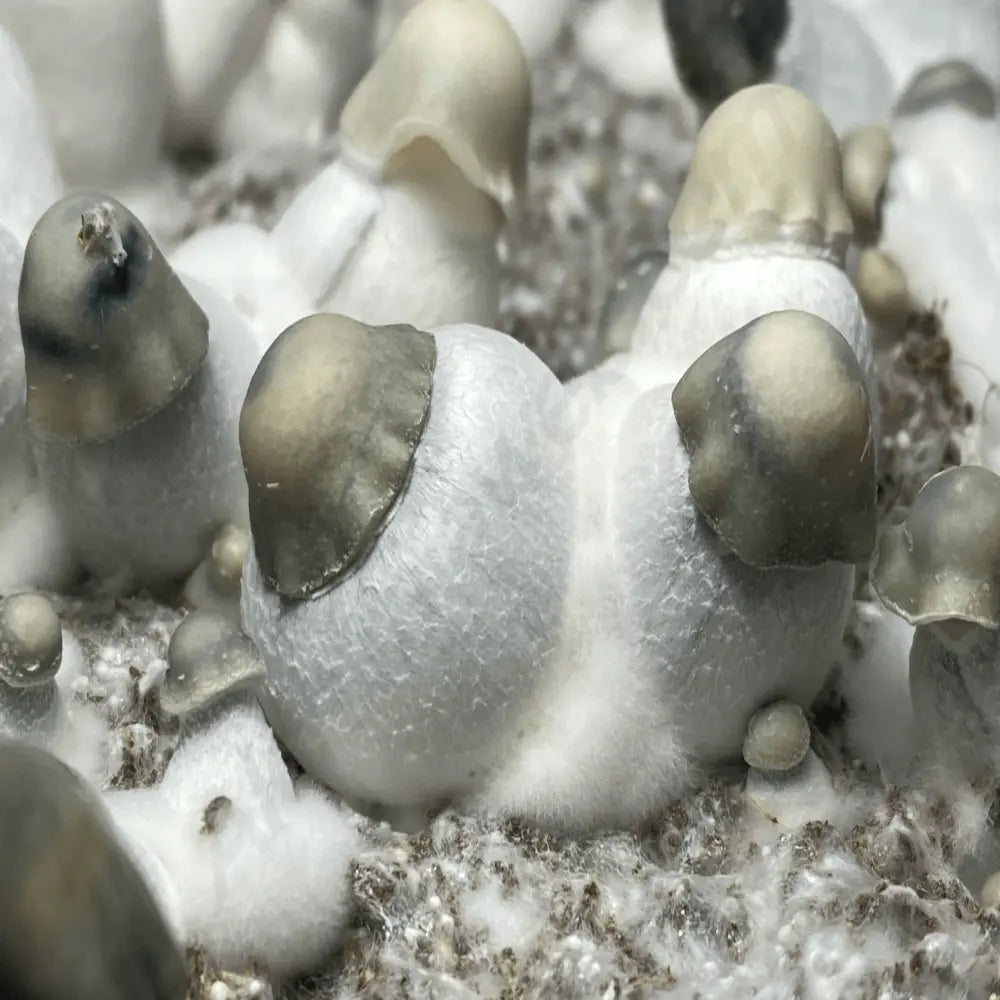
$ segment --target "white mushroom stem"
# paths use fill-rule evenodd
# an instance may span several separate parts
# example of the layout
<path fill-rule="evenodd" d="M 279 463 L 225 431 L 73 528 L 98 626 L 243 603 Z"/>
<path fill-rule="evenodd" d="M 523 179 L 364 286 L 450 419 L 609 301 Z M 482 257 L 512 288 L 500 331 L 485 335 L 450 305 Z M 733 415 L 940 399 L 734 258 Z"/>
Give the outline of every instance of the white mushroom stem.
<path fill-rule="evenodd" d="M 56 683 L 52 681 L 34 688 L 14 688 L 0 681 L 0 735 L 16 739 L 28 739 L 34 742 L 46 742 L 54 733 L 59 721 L 61 701 Z"/>

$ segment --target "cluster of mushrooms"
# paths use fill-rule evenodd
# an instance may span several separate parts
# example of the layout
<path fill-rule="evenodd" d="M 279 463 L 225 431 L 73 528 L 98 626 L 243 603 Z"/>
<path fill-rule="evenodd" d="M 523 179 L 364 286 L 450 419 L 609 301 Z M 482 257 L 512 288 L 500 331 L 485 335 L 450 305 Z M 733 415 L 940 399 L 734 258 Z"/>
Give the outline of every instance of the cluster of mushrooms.
<path fill-rule="evenodd" d="M 23 798 L 22 816 L 56 809 L 106 847 L 107 881 L 134 865 L 149 893 L 136 917 L 225 961 L 261 961 L 273 971 L 300 971 L 334 942 L 346 919 L 346 870 L 356 843 L 350 809 L 417 826 L 448 805 L 576 836 L 644 824 L 716 767 L 744 758 L 750 807 L 785 828 L 836 805 L 830 773 L 813 749 L 807 714 L 840 648 L 858 568 L 869 566 L 884 605 L 916 626 L 909 666 L 914 708 L 935 746 L 972 781 L 1000 777 L 1000 476 L 972 463 L 931 478 L 900 526 L 877 524 L 878 413 L 872 332 L 899 326 L 916 305 L 894 237 L 893 138 L 884 123 L 839 137 L 815 102 L 781 83 L 724 88 L 706 114 L 670 224 L 670 250 L 638 257 L 611 292 L 602 319 L 608 359 L 564 385 L 526 348 L 500 331 L 497 238 L 525 189 L 531 97 L 529 65 L 519 36 L 489 0 L 420 0 L 403 18 L 342 108 L 337 157 L 300 191 L 271 230 L 234 222 L 202 230 L 165 253 L 126 198 L 64 190 L 31 78 L 13 41 L 0 31 L 32 169 L 11 173 L 0 199 L 0 453 L 0 735 L 0 786 Z M 43 592 L 79 589 L 118 596 L 143 591 L 192 609 L 172 638 L 159 706 L 182 719 L 181 743 L 159 787 L 94 794 L 42 752 L 75 719 L 60 672 L 65 631 Z M 272 914 L 241 914 L 239 895 L 221 893 L 213 922 L 194 923 L 189 905 L 203 873 L 183 870 L 205 832 L 231 840 L 212 849 L 231 858 L 256 835 L 269 850 L 314 858 L 329 930 L 299 952 L 255 953 L 255 932 Z M 254 75 L 232 88 L 231 51 L 170 110 L 172 134 L 237 136 L 248 127 Z M 900 117 L 960 111 L 997 130 L 993 87 L 973 66 L 951 62 L 920 73 L 897 105 Z M 78 159 L 124 151 L 138 170 L 131 137 L 84 133 Z M 164 998 L 184 989 L 180 960 L 157 970 Z M 280 48 L 280 31 L 262 16 L 247 27 Z M 255 833 L 253 818 L 275 810 L 289 821 Z M 310 777 L 292 782 L 277 737 Z M 343 832 L 336 844 L 312 834 L 323 826 Z"/>

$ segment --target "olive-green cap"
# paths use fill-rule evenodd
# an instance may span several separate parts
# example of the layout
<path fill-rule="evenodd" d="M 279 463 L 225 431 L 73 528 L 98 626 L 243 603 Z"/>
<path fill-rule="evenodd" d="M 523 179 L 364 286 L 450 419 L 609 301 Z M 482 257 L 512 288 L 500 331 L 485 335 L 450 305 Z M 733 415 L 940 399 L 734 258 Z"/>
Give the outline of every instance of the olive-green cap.
<path fill-rule="evenodd" d="M 405 326 L 371 327 L 340 315 L 320 314 L 301 319 L 283 332 L 267 351 L 252 379 L 240 418 L 240 443 L 249 492 L 249 509 L 254 551 L 263 576 L 272 587 L 285 597 L 304 598 L 334 583 L 367 556 L 406 485 L 430 409 L 437 350 L 433 335 Z"/>
<path fill-rule="evenodd" d="M 876 488 L 870 405 L 864 376 L 851 348 L 839 332 L 820 318 L 804 312 L 786 311 L 764 315 L 713 345 L 685 372 L 673 391 L 674 413 L 690 459 L 689 486 L 693 501 L 719 537 L 744 562 L 757 568 L 815 566 L 828 561 L 866 563 L 875 543 Z"/>
<path fill-rule="evenodd" d="M 27 242 L 19 289 L 18 306 L 26 368 L 28 425 L 35 437 L 79 443 L 111 439 L 164 407 L 180 392 L 203 363 L 208 351 L 208 319 L 137 218 L 123 205 L 103 195 L 75 194 L 57 201 L 38 221 Z"/>
<path fill-rule="evenodd" d="M 168 669 L 160 694 L 161 707 L 169 714 L 180 716 L 211 707 L 230 695 L 254 691 L 266 676 L 266 668 L 253 643 L 228 617 L 212 612 L 197 611 L 190 614 L 179 624 L 172 634 L 167 653 Z"/>
<path fill-rule="evenodd" d="M 994 629 L 1000 626 L 1000 477 L 986 468 L 971 465 L 947 469 L 925 482 L 903 522 L 885 531 L 880 540 L 872 580 L 879 597 L 888 608 L 915 626 L 953 619 Z"/>

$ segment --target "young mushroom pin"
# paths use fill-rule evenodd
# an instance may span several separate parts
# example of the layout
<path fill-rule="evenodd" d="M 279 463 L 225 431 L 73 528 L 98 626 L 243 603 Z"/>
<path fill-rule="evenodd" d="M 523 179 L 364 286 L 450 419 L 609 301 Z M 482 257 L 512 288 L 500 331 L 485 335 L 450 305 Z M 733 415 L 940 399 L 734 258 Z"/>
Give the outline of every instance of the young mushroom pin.
<path fill-rule="evenodd" d="M 134 587 L 169 588 L 195 569 L 222 523 L 245 521 L 245 485 L 240 472 L 236 427 L 239 405 L 258 353 L 250 332 L 213 292 L 174 273 L 140 221 L 123 204 L 99 195 L 71 195 L 52 206 L 36 224 L 26 247 L 18 298 L 27 383 L 27 421 L 43 483 L 76 563 L 105 583 L 125 589 Z"/>
<path fill-rule="evenodd" d="M 168 672 L 160 694 L 161 708 L 181 719 L 181 742 L 158 787 L 116 793 L 109 799 L 113 815 L 139 857 L 158 873 L 154 890 L 175 912 L 188 944 L 198 944 L 213 960 L 230 969 L 255 962 L 277 977 L 311 971 L 337 942 L 350 912 L 346 873 L 357 846 L 355 830 L 348 814 L 315 788 L 294 784 L 256 698 L 266 670 L 251 641 L 224 615 L 198 611 L 185 618 L 173 633 L 168 651 Z"/>
<path fill-rule="evenodd" d="M 810 726 L 800 706 L 786 701 L 778 701 L 764 707 L 751 718 L 743 748 L 743 756 L 750 769 L 746 784 L 746 798 L 762 814 L 780 827 L 793 829 L 810 821 L 828 818 L 837 803 L 829 773 L 819 758 L 810 748 Z"/>
<path fill-rule="evenodd" d="M 0 736 L 42 743 L 48 743 L 60 719 L 60 696 L 55 680 L 62 660 L 62 632 L 60 622 L 50 602 L 39 594 L 19 594 L 0 599 Z"/>
<path fill-rule="evenodd" d="M 910 654 L 910 688 L 917 720 L 942 760 L 970 779 L 1000 774 L 1000 629 L 1000 477 L 981 466 L 964 466 L 946 470 L 931 478 L 919 492 L 904 522 L 883 534 L 873 572 L 873 582 L 881 600 L 892 611 L 916 626 Z"/>

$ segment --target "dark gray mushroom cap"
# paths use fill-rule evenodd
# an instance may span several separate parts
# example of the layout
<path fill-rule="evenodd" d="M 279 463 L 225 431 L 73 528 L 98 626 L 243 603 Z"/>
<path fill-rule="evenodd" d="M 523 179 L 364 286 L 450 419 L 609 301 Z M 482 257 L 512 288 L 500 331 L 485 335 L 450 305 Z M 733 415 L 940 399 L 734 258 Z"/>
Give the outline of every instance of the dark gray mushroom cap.
<path fill-rule="evenodd" d="M 212 545 L 207 566 L 209 581 L 216 591 L 226 594 L 236 594 L 240 592 L 244 559 L 250 544 L 250 534 L 244 528 L 231 524 L 225 526 L 217 535 Z"/>
<path fill-rule="evenodd" d="M 268 349 L 251 382 L 240 418 L 240 443 L 249 491 L 250 521 L 256 557 L 267 583 L 285 597 L 305 598 L 336 582 L 368 554 L 386 524 L 389 512 L 406 486 L 429 411 L 437 348 L 433 336 L 405 326 L 370 327 L 339 315 L 313 315 L 291 325 Z"/>
<path fill-rule="evenodd" d="M 1000 477 L 980 466 L 964 466 L 945 470 L 927 481 L 916 497 L 904 522 L 887 530 L 880 540 L 872 580 L 881 600 L 892 611 L 916 626 L 952 618 L 989 628 L 1000 628 Z"/>
<path fill-rule="evenodd" d="M 62 633 L 59 619 L 50 602 L 43 595 L 27 593 L 10 596 L 0 601 L 0 680 L 13 688 L 33 688 L 53 682 L 61 664 L 62 650 Z"/>
<path fill-rule="evenodd" d="M 740 89 L 765 81 L 772 75 L 777 52 L 786 33 L 789 21 L 789 0 L 747 0 L 738 4 L 728 0 L 660 0 L 675 64 L 686 89 L 706 109 L 711 109 Z"/>
<path fill-rule="evenodd" d="M 266 676 L 266 669 L 253 643 L 228 617 L 212 612 L 193 612 L 179 624 L 172 635 L 168 650 L 168 670 L 160 695 L 161 706 L 169 715 L 182 716 L 213 706 L 228 696 L 254 691 Z"/>
<path fill-rule="evenodd" d="M 882 204 L 893 157 L 892 139 L 888 129 L 880 124 L 856 129 L 842 141 L 843 184 L 847 204 L 854 225 L 856 242 L 864 244 L 877 242 L 882 223 Z"/>
<path fill-rule="evenodd" d="M 684 374 L 673 391 L 674 413 L 690 459 L 689 486 L 695 505 L 721 539 L 744 562 L 757 568 L 811 566 L 830 561 L 857 563 L 867 561 L 875 542 L 875 472 L 870 407 L 864 376 L 849 345 L 837 330 L 816 316 L 795 311 L 766 314 L 712 346 Z"/>
<path fill-rule="evenodd" d="M 660 274 L 669 262 L 669 253 L 661 250 L 650 250 L 637 255 L 627 262 L 619 279 L 610 289 L 605 299 L 598 323 L 598 336 L 605 355 L 624 352 L 630 349 L 634 330 L 644 306 Z"/>
<path fill-rule="evenodd" d="M 0 996 L 8 1000 L 61 1000 L 68 997 L 107 1000 L 184 1000 L 187 978 L 185 961 L 143 879 L 115 837 L 99 799 L 73 771 L 43 751 L 20 744 L 0 743 L 0 837 L 5 860 L 0 869 Z"/>
<path fill-rule="evenodd" d="M 761 709 L 751 718 L 743 748 L 744 761 L 751 767 L 772 771 L 787 771 L 799 765 L 804 759 L 809 750 L 811 735 L 809 724 L 800 706 L 790 701 L 777 701 Z"/>
<path fill-rule="evenodd" d="M 111 439 L 162 408 L 176 396 L 203 363 L 208 349 L 208 318 L 172 270 L 142 224 L 123 205 L 103 195 L 77 194 L 59 200 L 39 219 L 26 245 L 18 301 L 27 380 L 27 415 L 31 433 L 40 438 L 85 442 Z"/>
<path fill-rule="evenodd" d="M 915 115 L 934 107 L 952 103 L 979 117 L 993 119 L 997 112 L 997 101 L 995 92 L 989 79 L 970 64 L 962 60 L 948 60 L 923 69 L 915 75 L 897 103 L 894 114 L 899 117 Z"/>

